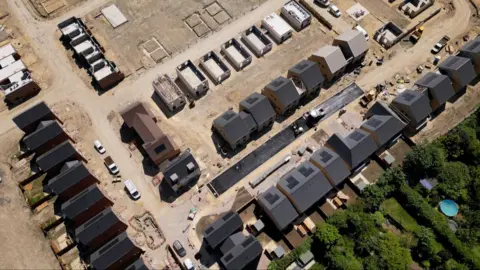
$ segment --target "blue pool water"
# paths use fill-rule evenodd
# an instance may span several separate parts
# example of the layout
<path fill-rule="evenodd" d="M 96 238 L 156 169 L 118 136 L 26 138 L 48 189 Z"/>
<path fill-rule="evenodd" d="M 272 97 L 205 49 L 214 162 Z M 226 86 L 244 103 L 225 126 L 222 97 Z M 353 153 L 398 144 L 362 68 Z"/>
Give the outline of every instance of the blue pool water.
<path fill-rule="evenodd" d="M 446 216 L 453 217 L 457 215 L 459 210 L 458 207 L 458 205 L 452 200 L 444 200 L 440 202 L 440 209 Z"/>

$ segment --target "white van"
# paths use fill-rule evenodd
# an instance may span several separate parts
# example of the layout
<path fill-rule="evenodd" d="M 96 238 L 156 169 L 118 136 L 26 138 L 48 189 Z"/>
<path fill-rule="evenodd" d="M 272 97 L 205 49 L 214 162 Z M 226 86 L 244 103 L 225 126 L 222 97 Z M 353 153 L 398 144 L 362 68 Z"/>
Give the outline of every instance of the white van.
<path fill-rule="evenodd" d="M 354 27 L 354 29 L 359 31 L 364 34 L 365 37 L 368 42 L 369 38 L 367 31 L 359 25 L 358 25 Z"/>
<path fill-rule="evenodd" d="M 125 186 L 127 190 L 131 196 L 134 200 L 138 200 L 141 196 L 132 180 L 128 179 L 124 181 Z"/>

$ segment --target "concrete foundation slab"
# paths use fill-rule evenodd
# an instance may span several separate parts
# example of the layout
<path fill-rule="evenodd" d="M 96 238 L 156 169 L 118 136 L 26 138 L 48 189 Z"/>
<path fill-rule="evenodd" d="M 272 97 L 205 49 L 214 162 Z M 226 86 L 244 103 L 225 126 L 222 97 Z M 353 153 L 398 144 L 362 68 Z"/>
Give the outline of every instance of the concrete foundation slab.
<path fill-rule="evenodd" d="M 205 62 L 204 63 L 204 64 L 207 68 L 210 74 L 213 78 L 217 78 L 221 76 L 224 72 L 220 67 L 213 59 L 210 59 Z"/>
<path fill-rule="evenodd" d="M 168 56 L 166 52 L 161 48 L 158 48 L 158 49 L 151 53 L 150 55 L 153 60 L 157 63 L 158 63 L 162 60 Z"/>
<path fill-rule="evenodd" d="M 192 15 L 188 17 L 185 21 L 189 27 L 193 28 L 201 23 L 202 23 L 202 21 L 199 16 L 198 14 L 192 14 Z"/>
<path fill-rule="evenodd" d="M 158 43 L 154 40 L 153 39 L 149 40 L 143 44 L 144 49 L 149 53 L 151 53 L 156 50 L 160 47 Z"/>
<path fill-rule="evenodd" d="M 195 33 L 198 37 L 201 37 L 205 35 L 210 32 L 210 30 L 206 24 L 202 23 L 193 28 L 193 29 Z"/>
<path fill-rule="evenodd" d="M 370 13 L 368 10 L 359 3 L 357 3 L 351 7 L 346 11 L 355 21 L 359 21 L 361 20 Z"/>
<path fill-rule="evenodd" d="M 101 12 L 107 20 L 112 26 L 114 28 L 116 28 L 125 23 L 129 21 L 128 20 L 118 8 L 115 4 L 112 5 L 107 7 L 101 10 Z"/>
<path fill-rule="evenodd" d="M 206 8 L 206 10 L 210 16 L 213 16 L 217 14 L 221 11 L 223 10 L 221 6 L 217 3 L 215 2 L 213 3 Z"/>
<path fill-rule="evenodd" d="M 214 16 L 215 21 L 220 24 L 222 24 L 229 20 L 230 18 L 230 17 L 225 11 L 221 11 L 221 12 Z"/>

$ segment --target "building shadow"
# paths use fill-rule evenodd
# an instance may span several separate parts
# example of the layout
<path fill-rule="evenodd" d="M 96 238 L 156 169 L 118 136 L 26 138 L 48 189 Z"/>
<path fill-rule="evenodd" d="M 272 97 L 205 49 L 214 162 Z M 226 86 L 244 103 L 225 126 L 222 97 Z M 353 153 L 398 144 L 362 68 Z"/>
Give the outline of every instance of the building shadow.
<path fill-rule="evenodd" d="M 453 96 L 447 101 L 453 104 L 454 103 L 467 92 L 467 87 L 465 87 L 461 89 L 456 92 L 454 96 Z"/>
<path fill-rule="evenodd" d="M 160 200 L 168 203 L 173 203 L 178 197 L 178 195 L 167 182 L 168 181 L 162 180 L 164 181 L 161 181 L 158 187 L 159 189 Z"/>
<path fill-rule="evenodd" d="M 176 114 L 184 109 L 185 105 L 185 104 L 173 111 L 170 111 L 166 104 L 165 104 L 155 92 L 153 92 L 151 96 L 151 98 L 154 102 L 160 109 L 167 118 L 170 118 Z"/>
<path fill-rule="evenodd" d="M 146 154 L 141 147 L 137 149 L 139 149 L 143 156 L 142 165 L 144 173 L 144 174 L 149 176 L 152 177 L 156 176 L 160 171 L 158 166 L 152 162 L 150 158 Z"/>

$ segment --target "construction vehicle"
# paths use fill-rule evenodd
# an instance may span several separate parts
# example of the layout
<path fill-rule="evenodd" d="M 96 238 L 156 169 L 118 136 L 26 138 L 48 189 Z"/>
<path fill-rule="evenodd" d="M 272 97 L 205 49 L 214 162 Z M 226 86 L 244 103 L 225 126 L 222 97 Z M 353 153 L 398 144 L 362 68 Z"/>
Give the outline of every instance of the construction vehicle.
<path fill-rule="evenodd" d="M 421 37 L 424 31 L 424 27 L 423 25 L 419 25 L 413 32 L 410 37 L 410 41 L 415 44 L 415 43 L 419 42 L 418 41 Z"/>
<path fill-rule="evenodd" d="M 360 100 L 360 102 L 359 102 L 362 107 L 366 108 L 369 103 L 375 98 L 376 92 L 375 90 L 370 90 L 369 92 L 364 94 L 364 95 Z"/>

